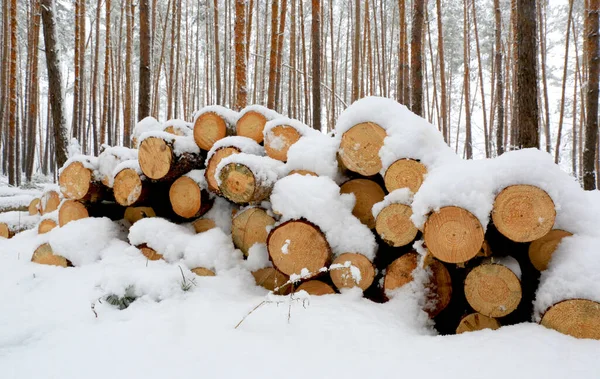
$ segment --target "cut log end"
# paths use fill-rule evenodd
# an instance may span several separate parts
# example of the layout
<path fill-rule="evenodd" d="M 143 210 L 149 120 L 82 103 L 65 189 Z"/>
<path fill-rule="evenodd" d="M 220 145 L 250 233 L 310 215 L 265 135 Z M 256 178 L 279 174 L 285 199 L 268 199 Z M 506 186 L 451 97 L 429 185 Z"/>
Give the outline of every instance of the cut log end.
<path fill-rule="evenodd" d="M 462 318 L 456 330 L 456 334 L 461 334 L 461 333 L 477 331 L 487 329 L 495 330 L 501 327 L 500 323 L 496 319 L 477 313 L 472 313 Z"/>
<path fill-rule="evenodd" d="M 466 299 L 471 307 L 476 311 L 488 317 L 502 317 L 507 315 L 514 311 L 520 303 L 522 295 L 521 285 L 520 281 L 514 273 L 508 268 L 499 264 L 484 264 L 474 268 L 466 277 L 464 287 Z"/>
<path fill-rule="evenodd" d="M 220 194 L 220 192 L 217 180 L 215 177 L 216 170 L 221 160 L 225 158 L 234 154 L 240 153 L 240 149 L 233 147 L 223 147 L 216 150 L 209 160 L 207 164 L 205 172 L 205 176 L 208 186 L 209 191 L 215 193 Z"/>
<path fill-rule="evenodd" d="M 190 269 L 192 270 L 190 271 L 199 276 L 203 276 L 208 277 L 216 276 L 215 272 L 211 270 L 202 267 L 198 267 L 196 268 Z"/>
<path fill-rule="evenodd" d="M 418 229 L 414 225 L 410 218 L 412 215 L 412 210 L 410 206 L 396 203 L 388 206 L 381 210 L 375 221 L 375 227 L 378 234 L 389 245 L 395 247 L 405 246 L 413 241 L 418 233 Z"/>
<path fill-rule="evenodd" d="M 11 233 L 9 228 L 7 224 L 3 222 L 0 222 L 0 238 L 6 238 L 6 239 L 11 237 Z"/>
<path fill-rule="evenodd" d="M 402 287 L 413 280 L 412 272 L 417 268 L 418 262 L 418 254 L 413 252 L 403 255 L 394 261 L 387 267 L 386 274 L 384 278 L 384 291 L 390 291 Z"/>
<path fill-rule="evenodd" d="M 529 257 L 531 262 L 536 269 L 540 271 L 545 271 L 552 256 L 552 255 L 564 237 L 572 236 L 572 234 L 566 231 L 556 229 L 550 231 L 548 234 L 532 242 L 529 247 Z"/>
<path fill-rule="evenodd" d="M 268 235 L 268 231 L 267 228 L 272 227 L 275 223 L 274 218 L 268 215 L 266 211 L 260 208 L 249 208 L 236 214 L 232 221 L 232 237 L 234 245 L 242 251 L 247 256 L 250 248 L 256 243 L 266 243 Z"/>
<path fill-rule="evenodd" d="M 555 330 L 561 333 L 578 338 L 586 338 L 600 340 L 600 303 L 593 301 L 581 299 L 573 299 L 560 302 L 554 305 L 546 311 L 541 320 L 541 325 Z"/>
<path fill-rule="evenodd" d="M 425 243 L 430 252 L 438 259 L 447 263 L 463 263 L 474 257 L 480 252 L 484 239 L 484 232 L 480 222 L 473 214 L 461 208 L 455 207 L 444 207 L 438 212 L 431 214 L 425 224 L 424 229 L 424 237 Z"/>
<path fill-rule="evenodd" d="M 140 251 L 148 260 L 153 261 L 159 260 L 163 258 L 163 255 L 158 253 L 157 251 L 149 247 L 145 244 L 136 247 L 140 250 Z"/>
<path fill-rule="evenodd" d="M 170 171 L 173 158 L 173 154 L 170 146 L 162 139 L 154 137 L 150 137 L 142 141 L 139 148 L 138 158 L 141 170 L 148 178 L 156 180 L 164 178 Z"/>
<path fill-rule="evenodd" d="M 178 215 L 184 218 L 192 218 L 201 216 L 201 211 L 203 207 L 202 191 L 199 185 L 192 179 L 186 176 L 182 176 L 175 181 L 171 186 L 169 192 L 170 203 L 174 212 Z M 205 200 L 207 200 L 207 196 L 205 196 Z"/>
<path fill-rule="evenodd" d="M 272 128 L 267 134 L 265 141 L 265 151 L 269 157 L 283 162 L 287 162 L 287 156 L 289 148 L 301 138 L 300 134 L 294 127 L 283 125 L 279 125 Z"/>
<path fill-rule="evenodd" d="M 202 149 L 208 151 L 212 148 L 215 142 L 227 136 L 227 124 L 219 115 L 213 112 L 206 112 L 197 118 L 194 125 L 194 138 L 197 145 Z"/>
<path fill-rule="evenodd" d="M 501 234 L 516 242 L 530 242 L 540 238 L 547 234 L 552 228 L 554 224 L 556 216 L 555 206 L 549 195 L 544 191 L 534 186 L 528 185 L 514 185 L 506 188 L 496 197 L 492 214 L 493 223 Z"/>
<path fill-rule="evenodd" d="M 66 200 L 61 206 L 58 214 L 59 226 L 62 227 L 68 223 L 77 220 L 89 217 L 89 214 L 87 209 L 84 205 L 79 202 L 72 200 Z"/>
<path fill-rule="evenodd" d="M 408 188 L 411 192 L 416 193 L 419 189 L 427 172 L 426 166 L 412 159 L 401 159 L 393 163 L 386 171 L 384 177 L 385 186 L 388 191 L 391 192 L 397 189 L 404 188 Z"/>
<path fill-rule="evenodd" d="M 54 220 L 48 219 L 44 219 L 46 220 L 42 220 L 38 226 L 38 234 L 44 234 L 52 230 L 58 226 L 56 222 Z"/>
<path fill-rule="evenodd" d="M 65 198 L 73 200 L 81 200 L 86 197 L 91 189 L 90 187 L 93 179 L 91 170 L 83 166 L 81 162 L 76 161 L 68 165 L 61 173 L 59 177 L 59 183 L 61 191 Z"/>
<path fill-rule="evenodd" d="M 264 138 L 263 135 L 263 130 L 267 120 L 265 116 L 258 112 L 253 111 L 249 111 L 242 116 L 237 122 L 236 127 L 236 132 L 238 136 L 242 136 L 250 138 L 254 140 L 258 143 L 262 143 Z"/>
<path fill-rule="evenodd" d="M 257 285 L 261 286 L 266 289 L 270 291 L 274 291 L 275 294 L 282 295 L 286 295 L 290 293 L 292 287 L 291 283 L 287 283 L 290 278 L 273 267 L 266 267 L 253 272 L 252 273 L 255 279 Z"/>
<path fill-rule="evenodd" d="M 32 262 L 40 264 L 57 266 L 64 267 L 68 267 L 72 265 L 67 259 L 59 255 L 55 255 L 50 245 L 46 243 L 39 246 L 34 252 L 32 256 L 31 261 Z"/>
<path fill-rule="evenodd" d="M 229 163 L 223 167 L 220 173 L 221 184 L 219 187 L 220 192 L 229 200 L 237 204 L 246 204 L 259 202 L 267 198 L 270 194 L 271 188 L 261 186 L 256 180 L 253 172 L 245 165 L 237 163 Z"/>
<path fill-rule="evenodd" d="M 331 259 L 331 249 L 324 235 L 317 226 L 307 221 L 301 220 L 292 220 L 284 223 L 271 230 L 267 239 L 267 245 L 269 254 L 276 268 L 286 275 L 300 274 L 304 268 L 314 275 L 318 274 L 320 269 L 327 266 Z"/>
<path fill-rule="evenodd" d="M 374 280 L 375 274 L 375 270 L 372 262 L 362 254 L 350 253 L 340 254 L 333 262 L 330 271 L 330 275 L 334 285 L 339 289 L 357 287 L 361 288 L 363 291 L 370 287 Z"/>
<path fill-rule="evenodd" d="M 149 207 L 129 207 L 125 209 L 124 215 L 124 219 L 128 221 L 132 225 L 138 221 L 144 218 L 152 217 L 156 217 L 156 214 L 153 208 Z"/>
<path fill-rule="evenodd" d="M 113 190 L 116 202 L 123 206 L 131 206 L 141 200 L 143 189 L 143 183 L 138 173 L 133 169 L 123 169 L 114 177 Z"/>
<path fill-rule="evenodd" d="M 304 176 L 313 176 L 317 177 L 319 175 L 315 173 L 315 172 L 307 170 L 300 169 L 298 170 L 291 170 L 288 174 L 288 176 L 292 175 L 297 174 Z"/>
<path fill-rule="evenodd" d="M 339 155 L 343 165 L 349 170 L 364 176 L 371 176 L 377 174 L 381 170 L 382 166 L 381 160 L 379 156 L 379 151 L 383 145 L 386 135 L 386 131 L 377 124 L 370 122 L 365 122 L 354 126 L 344 133 L 342 137 L 339 151 Z"/>
<path fill-rule="evenodd" d="M 30 203 L 28 207 L 28 211 L 29 215 L 34 215 L 39 214 L 40 210 L 39 211 L 39 207 L 41 200 L 38 198 L 34 198 Z"/>
<path fill-rule="evenodd" d="M 214 221 L 210 219 L 196 219 L 192 224 L 194 228 L 196 233 L 202 233 L 216 227 L 216 225 Z"/>
<path fill-rule="evenodd" d="M 301 284 L 294 292 L 305 291 L 312 296 L 319 296 L 332 294 L 336 293 L 334 289 L 328 284 L 318 280 L 310 280 Z"/>
<path fill-rule="evenodd" d="M 55 191 L 50 191 L 43 194 L 42 199 L 40 205 L 44 205 L 40 207 L 40 214 L 42 215 L 53 212 L 53 211 L 57 210 L 60 203 L 60 195 Z"/>
<path fill-rule="evenodd" d="M 356 198 L 356 202 L 352 212 L 360 221 L 371 229 L 376 228 L 375 219 L 372 213 L 372 209 L 373 205 L 383 200 L 385 196 L 383 189 L 375 182 L 367 179 L 355 179 L 345 182 L 340 189 L 340 193 L 353 193 Z"/>

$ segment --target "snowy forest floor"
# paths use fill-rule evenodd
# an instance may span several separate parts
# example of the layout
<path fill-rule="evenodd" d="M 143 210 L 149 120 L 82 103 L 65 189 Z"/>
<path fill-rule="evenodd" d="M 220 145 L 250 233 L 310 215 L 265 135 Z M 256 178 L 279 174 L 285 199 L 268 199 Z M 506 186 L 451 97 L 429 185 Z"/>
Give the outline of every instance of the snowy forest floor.
<path fill-rule="evenodd" d="M 447 337 L 437 336 L 425 324 L 423 316 L 407 293 L 386 304 L 377 304 L 362 298 L 360 292 L 351 291 L 343 294 L 312 297 L 307 302 L 293 301 L 288 323 L 289 303 L 267 303 L 253 313 L 235 330 L 235 325 L 266 297 L 266 291 L 253 285 L 253 277 L 238 270 L 219 277 L 196 277 L 187 292 L 182 289 L 182 276 L 178 266 L 159 261 L 147 263 L 144 257 L 125 244 L 112 244 L 100 262 L 68 269 L 34 264 L 7 251 L 8 242 L 0 242 L 0 371 L 2 378 L 174 378 L 200 375 L 206 378 L 231 377 L 346 378 L 385 377 L 510 378 L 534 377 L 555 378 L 596 378 L 600 369 L 600 341 L 575 339 L 535 324 L 525 324 Z M 145 294 L 123 310 L 97 300 L 112 289 L 133 284 Z"/>

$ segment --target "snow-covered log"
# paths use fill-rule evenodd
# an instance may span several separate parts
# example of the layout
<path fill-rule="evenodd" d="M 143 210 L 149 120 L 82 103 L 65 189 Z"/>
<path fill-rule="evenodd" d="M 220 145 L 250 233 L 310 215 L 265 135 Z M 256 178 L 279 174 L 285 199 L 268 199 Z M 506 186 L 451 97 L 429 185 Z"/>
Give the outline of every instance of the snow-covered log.
<path fill-rule="evenodd" d="M 77 155 L 69 159 L 61 169 L 59 173 L 59 179 L 60 191 L 66 199 L 91 203 L 103 200 L 107 197 L 106 186 L 102 183 L 99 168 L 99 162 L 98 158 L 84 155 Z"/>
<path fill-rule="evenodd" d="M 117 166 L 121 165 L 124 161 L 137 161 L 138 157 L 138 152 L 137 150 L 119 146 L 109 147 L 103 144 L 103 149 L 97 159 L 97 169 L 99 178 L 103 185 L 109 188 L 113 188 L 114 172 Z"/>
<path fill-rule="evenodd" d="M 204 170 L 193 170 L 178 178 L 171 186 L 169 192 L 169 197 L 172 209 L 178 215 L 187 219 L 200 217 L 210 209 L 212 205 L 212 199 L 207 191 L 207 185 L 204 176 Z"/>
<path fill-rule="evenodd" d="M 467 332 L 477 331 L 486 329 L 495 330 L 501 327 L 499 322 L 494 318 L 483 315 L 479 313 L 475 312 L 467 315 L 462 318 L 456 330 L 456 334 L 461 334 Z"/>
<path fill-rule="evenodd" d="M 72 263 L 65 258 L 59 255 L 54 254 L 52 247 L 49 243 L 44 243 L 36 248 L 32 256 L 31 261 L 32 262 L 39 264 L 49 265 L 63 267 L 73 267 Z"/>
<path fill-rule="evenodd" d="M 292 287 L 291 283 L 288 283 L 289 277 L 276 269 L 272 267 L 265 267 L 252 272 L 253 277 L 254 276 L 256 284 L 270 291 L 274 291 L 275 294 L 282 295 L 286 295 L 290 293 Z"/>
<path fill-rule="evenodd" d="M 332 263 L 330 267 L 330 274 L 332 282 L 338 289 L 358 287 L 362 289 L 363 291 L 369 288 L 375 279 L 375 268 L 373 264 L 368 258 L 361 254 L 351 253 L 346 253 L 338 256 Z"/>
<path fill-rule="evenodd" d="M 265 244 L 270 230 L 275 223 L 275 219 L 263 209 L 258 207 L 249 207 L 238 212 L 232 219 L 232 237 L 234 245 L 242 251 L 247 256 L 251 247 L 256 243 L 260 243 Z"/>
<path fill-rule="evenodd" d="M 258 143 L 262 143 L 264 139 L 263 132 L 265 126 L 268 121 L 281 117 L 279 113 L 259 105 L 250 105 L 245 108 L 239 113 L 239 117 L 236 126 L 236 135 L 250 138 L 254 140 Z"/>
<path fill-rule="evenodd" d="M 135 206 L 141 204 L 149 198 L 151 194 L 151 184 L 143 174 L 137 160 L 128 160 L 115 167 L 113 185 L 113 191 L 116 202 L 123 206 Z"/>
<path fill-rule="evenodd" d="M 411 192 L 416 193 L 419 189 L 427 172 L 427 168 L 421 163 L 413 159 L 399 159 L 390 165 L 385 172 L 384 177 L 384 181 L 386 189 L 391 192 L 397 189 L 406 188 L 410 189 Z"/>
<path fill-rule="evenodd" d="M 542 271 L 546 270 L 548 264 L 551 259 L 553 254 L 563 239 L 563 238 L 573 236 L 570 232 L 558 229 L 552 230 L 542 237 L 532 242 L 529 246 L 528 252 L 530 260 L 533 265 L 537 270 Z"/>
<path fill-rule="evenodd" d="M 372 212 L 372 209 L 374 205 L 384 200 L 385 193 L 379 184 L 374 181 L 366 179 L 354 179 L 346 182 L 340 187 L 340 193 L 345 194 L 353 194 L 356 200 L 352 212 L 352 214 L 356 217 L 365 225 L 370 229 L 375 229 L 375 219 Z"/>
<path fill-rule="evenodd" d="M 145 176 L 152 180 L 166 182 L 174 180 L 183 174 L 194 169 L 202 169 L 204 160 L 203 155 L 191 136 L 177 136 L 163 132 L 150 132 L 143 134 L 140 138 L 140 145 L 138 155 L 139 164 L 141 169 Z"/>
<path fill-rule="evenodd" d="M 321 133 L 311 128 L 302 122 L 284 117 L 280 117 L 266 123 L 263 131 L 264 137 L 264 143 L 266 154 L 271 158 L 285 162 L 288 160 L 288 152 L 291 146 L 300 140 L 301 137 L 319 134 L 323 136 Z"/>
<path fill-rule="evenodd" d="M 218 141 L 228 136 L 235 134 L 235 126 L 239 116 L 238 112 L 229 109 L 218 105 L 214 105 L 205 107 L 195 113 L 194 116 L 193 133 L 196 144 L 203 150 L 207 151 L 211 150 L 214 144 Z"/>
<path fill-rule="evenodd" d="M 402 188 L 396 190 L 385 196 L 384 200 L 372 206 L 372 213 L 375 220 L 375 229 L 384 242 L 391 246 L 396 247 L 405 246 L 411 243 L 416 238 L 418 231 L 411 220 L 412 210 L 410 206 L 412 199 L 412 193 L 406 188 Z"/>

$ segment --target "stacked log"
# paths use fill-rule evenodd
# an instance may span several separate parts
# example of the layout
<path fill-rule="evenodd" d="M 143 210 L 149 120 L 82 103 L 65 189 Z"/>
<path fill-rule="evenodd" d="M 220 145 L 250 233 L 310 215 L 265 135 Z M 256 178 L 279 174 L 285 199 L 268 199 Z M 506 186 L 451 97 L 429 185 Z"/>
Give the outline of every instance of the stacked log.
<path fill-rule="evenodd" d="M 207 191 L 207 185 L 204 178 L 204 170 L 193 170 L 178 178 L 171 186 L 169 192 L 169 197 L 172 209 L 178 215 L 187 219 L 200 217 L 209 210 L 212 205 L 212 201 Z"/>
<path fill-rule="evenodd" d="M 268 121 L 281 117 L 278 113 L 264 107 L 257 105 L 252 105 L 245 108 L 239 113 L 239 117 L 236 123 L 236 135 L 250 138 L 254 140 L 258 143 L 262 143 L 264 139 L 263 132 L 265 126 Z"/>
<path fill-rule="evenodd" d="M 228 136 L 235 134 L 235 126 L 239 117 L 238 113 L 221 106 L 216 105 L 203 108 L 194 115 L 194 125 L 193 132 L 196 143 L 200 148 L 206 151 L 210 151 L 216 142 Z"/>
<path fill-rule="evenodd" d="M 106 196 L 106 187 L 99 178 L 98 169 L 98 158 L 81 155 L 71 159 L 71 162 L 67 162 L 59 174 L 59 183 L 61 192 L 65 198 L 82 202 L 93 203 L 103 200 Z"/>
<path fill-rule="evenodd" d="M 177 136 L 164 132 L 144 133 L 140 138 L 141 140 L 138 155 L 139 163 L 141 169 L 145 176 L 152 180 L 166 182 L 174 180 L 183 174 L 194 169 L 199 169 L 203 168 L 204 157 L 201 151 L 190 136 Z"/>

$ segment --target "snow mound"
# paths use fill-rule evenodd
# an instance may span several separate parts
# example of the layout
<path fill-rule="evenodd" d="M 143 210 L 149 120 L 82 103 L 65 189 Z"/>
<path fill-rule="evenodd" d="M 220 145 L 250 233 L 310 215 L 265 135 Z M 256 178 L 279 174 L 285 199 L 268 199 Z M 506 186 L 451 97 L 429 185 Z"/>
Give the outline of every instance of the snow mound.
<path fill-rule="evenodd" d="M 189 123 L 184 120 L 178 119 L 173 119 L 167 121 L 163 123 L 163 131 L 169 127 L 172 127 L 174 131 L 178 132 L 182 134 L 182 136 L 191 136 L 193 133 L 193 125 Z"/>
<path fill-rule="evenodd" d="M 352 213 L 351 201 L 347 200 L 350 196 L 353 200 L 354 195 L 340 196 L 340 189 L 334 181 L 326 177 L 303 176 L 296 174 L 281 179 L 275 185 L 271 197 L 271 201 L 274 211 L 282 215 L 280 222 L 303 218 L 317 225 L 325 234 L 335 256 L 350 252 L 363 254 L 370 260 L 374 259 L 377 248 L 374 236 L 370 229 L 361 223 Z"/>
<path fill-rule="evenodd" d="M 238 149 L 243 153 L 251 154 L 260 156 L 264 156 L 265 154 L 264 148 L 251 138 L 240 136 L 229 136 L 215 142 L 213 146 L 207 154 L 206 165 L 212 156 L 218 149 L 228 147 L 234 147 Z"/>
<path fill-rule="evenodd" d="M 131 169 L 135 171 L 138 175 L 143 175 L 143 173 L 139 164 L 139 160 L 137 159 L 130 159 L 132 160 L 127 160 L 122 162 L 115 166 L 115 167 L 112 173 L 113 179 L 113 184 L 114 182 L 114 178 L 117 174 L 123 170 L 127 169 Z"/>
<path fill-rule="evenodd" d="M 0 223 L 4 223 L 8 225 L 9 230 L 13 232 L 27 229 L 31 229 L 35 227 L 40 220 L 40 216 L 36 214 L 37 215 L 31 215 L 26 211 L 11 211 L 7 212 L 0 213 Z"/>
<path fill-rule="evenodd" d="M 267 122 L 263 130 L 263 135 L 265 139 L 272 137 L 272 129 L 277 126 L 285 125 L 293 128 L 302 136 L 308 136 L 312 135 L 321 134 L 322 136 L 322 133 L 310 127 L 299 120 L 293 119 L 286 117 L 281 116 Z"/>
<path fill-rule="evenodd" d="M 174 262 L 180 260 L 183 256 L 185 248 L 191 237 L 195 235 L 193 227 L 189 225 L 180 225 L 172 223 L 165 219 L 156 217 L 142 219 L 137 222 L 130 228 L 128 238 L 131 245 L 136 246 L 144 244 L 153 249 L 158 253 L 162 255 L 164 260 L 168 262 Z"/>
<path fill-rule="evenodd" d="M 139 145 L 141 135 L 148 132 L 159 131 L 163 131 L 163 125 L 159 121 L 152 117 L 146 117 L 138 122 L 134 127 L 131 138 L 132 138 L 132 141 L 137 141 L 138 145 Z"/>
<path fill-rule="evenodd" d="M 126 161 L 133 160 L 137 162 L 138 156 L 138 152 L 137 150 L 119 146 L 110 147 L 106 145 L 103 145 L 103 150 L 98 157 L 98 171 L 101 178 L 106 178 L 108 181 L 108 187 L 112 188 L 114 180 L 114 176 L 113 174 L 117 166 Z"/>
<path fill-rule="evenodd" d="M 401 188 L 393 191 L 384 197 L 384 200 L 373 205 L 372 209 L 372 213 L 375 218 L 377 218 L 378 214 L 385 208 L 390 205 L 399 203 L 400 204 L 411 206 L 413 195 L 411 191 L 407 188 Z"/>
<path fill-rule="evenodd" d="M 339 171 L 337 157 L 337 151 L 339 147 L 339 140 L 324 135 L 318 132 L 302 137 L 290 147 L 288 151 L 286 167 L 288 171 L 297 170 L 306 170 L 311 171 L 320 176 L 326 176 L 334 180 L 338 183 L 342 181 L 342 177 Z"/>
<path fill-rule="evenodd" d="M 231 235 L 232 219 L 232 213 L 235 208 L 235 205 L 224 199 L 220 197 L 215 197 L 211 209 L 201 218 L 210 219 L 215 222 L 215 225 L 226 233 Z"/>
<path fill-rule="evenodd" d="M 184 251 L 184 261 L 189 269 L 200 267 L 208 269 L 218 274 L 219 272 L 230 269 L 242 263 L 242 254 L 240 250 L 235 249 L 230 235 L 226 234 L 219 228 L 213 228 L 190 238 Z"/>

